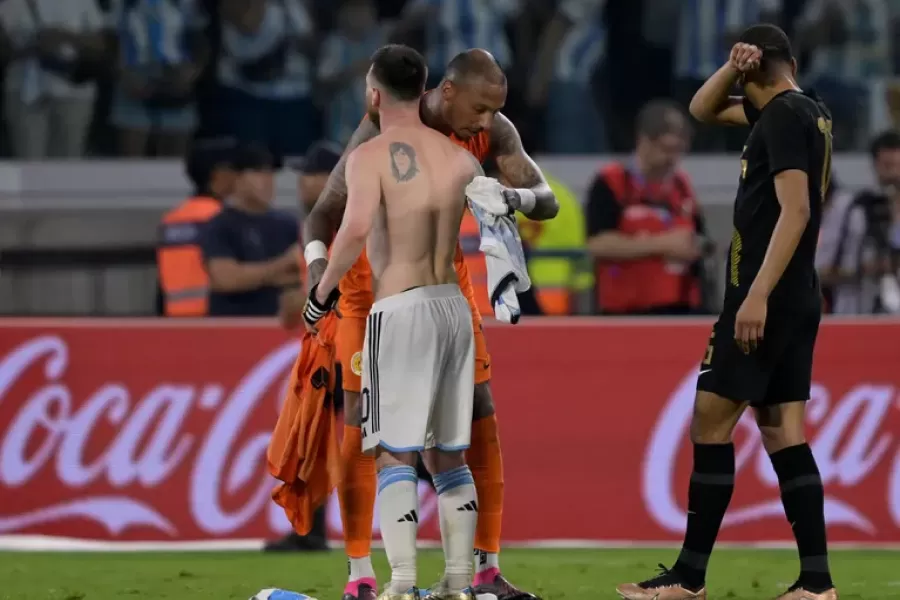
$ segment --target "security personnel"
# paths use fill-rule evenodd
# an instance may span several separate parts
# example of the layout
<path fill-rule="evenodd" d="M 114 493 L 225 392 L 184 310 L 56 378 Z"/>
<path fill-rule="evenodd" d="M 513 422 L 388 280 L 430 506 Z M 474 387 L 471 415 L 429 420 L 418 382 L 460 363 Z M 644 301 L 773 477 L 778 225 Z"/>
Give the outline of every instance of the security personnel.
<path fill-rule="evenodd" d="M 157 307 L 158 314 L 173 317 L 202 317 L 208 314 L 209 285 L 200 245 L 200 233 L 203 226 L 222 210 L 222 200 L 232 193 L 235 179 L 232 160 L 236 147 L 236 141 L 225 138 L 198 141 L 194 143 L 186 161 L 186 173 L 196 189 L 194 195 L 164 215 L 160 225 L 157 258 L 159 289 Z"/>
<path fill-rule="evenodd" d="M 679 107 L 667 101 L 653 101 L 643 108 L 637 119 L 637 145 L 632 161 L 607 164 L 598 174 L 592 185 L 586 209 L 589 254 L 596 260 L 597 297 L 602 313 L 624 315 L 655 314 L 691 314 L 699 311 L 701 306 L 701 280 L 698 275 L 698 262 L 703 250 L 701 214 L 686 174 L 678 169 L 678 163 L 687 145 L 688 124 Z"/>

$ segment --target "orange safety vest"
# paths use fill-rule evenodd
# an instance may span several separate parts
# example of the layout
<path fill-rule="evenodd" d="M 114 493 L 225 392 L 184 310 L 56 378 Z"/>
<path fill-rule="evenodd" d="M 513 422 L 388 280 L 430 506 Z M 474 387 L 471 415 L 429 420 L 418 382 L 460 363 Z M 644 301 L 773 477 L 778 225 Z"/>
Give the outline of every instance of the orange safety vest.
<path fill-rule="evenodd" d="M 678 262 L 671 262 L 661 257 L 648 257 L 640 259 L 623 261 L 597 261 L 597 297 L 601 311 L 611 313 L 626 313 L 647 311 L 672 306 L 700 307 L 700 284 L 690 271 L 690 265 Z M 669 183 L 659 187 L 658 196 L 650 198 L 640 184 L 623 164 L 613 163 L 603 168 L 599 175 L 611 190 L 622 208 L 618 231 L 624 235 L 655 234 L 682 227 L 695 228 L 694 218 L 697 210 L 694 194 L 684 174 L 676 171 Z"/>
<path fill-rule="evenodd" d="M 461 223 L 459 241 L 468 270 L 474 293 L 475 303 L 482 315 L 493 314 L 488 286 L 487 268 L 485 258 L 480 249 L 481 238 L 479 225 L 477 220 L 470 211 L 466 210 Z"/>
<path fill-rule="evenodd" d="M 214 198 L 198 196 L 190 198 L 164 215 L 160 227 L 159 244 L 157 250 L 158 277 L 163 296 L 165 315 L 175 317 L 199 317 L 208 315 L 209 281 L 203 258 L 200 239 L 202 226 L 219 213 L 222 207 L 221 202 Z"/>

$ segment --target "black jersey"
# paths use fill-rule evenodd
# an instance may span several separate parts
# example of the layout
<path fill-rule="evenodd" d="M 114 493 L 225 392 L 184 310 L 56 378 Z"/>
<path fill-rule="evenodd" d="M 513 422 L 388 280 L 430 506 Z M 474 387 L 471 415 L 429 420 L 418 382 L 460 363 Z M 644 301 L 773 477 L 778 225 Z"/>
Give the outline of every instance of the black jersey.
<path fill-rule="evenodd" d="M 773 179 L 779 172 L 796 169 L 807 173 L 809 183 L 810 218 L 796 250 L 770 297 L 770 304 L 788 308 L 817 310 L 821 304 L 819 285 L 815 267 L 815 255 L 822 211 L 822 203 L 830 178 L 832 149 L 831 114 L 816 95 L 795 91 L 786 91 L 774 97 L 760 112 L 744 99 L 744 110 L 752 128 L 741 157 L 741 176 L 734 207 L 733 224 L 734 228 L 727 265 L 725 307 L 736 310 L 745 297 L 761 266 L 780 213 L 780 208 Z"/>

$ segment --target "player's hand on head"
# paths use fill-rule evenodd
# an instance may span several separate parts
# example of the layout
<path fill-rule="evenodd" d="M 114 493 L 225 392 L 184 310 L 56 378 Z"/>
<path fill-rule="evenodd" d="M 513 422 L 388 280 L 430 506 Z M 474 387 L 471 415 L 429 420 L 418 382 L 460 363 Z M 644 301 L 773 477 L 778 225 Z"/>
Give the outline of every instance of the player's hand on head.
<path fill-rule="evenodd" d="M 761 49 L 751 44 L 737 43 L 732 48 L 729 59 L 729 62 L 734 69 L 740 73 L 745 73 L 758 69 L 762 58 L 762 53 Z"/>
<path fill-rule="evenodd" d="M 745 354 L 755 350 L 763 339 L 767 315 L 767 298 L 757 294 L 750 293 L 743 301 L 736 315 L 734 331 L 735 341 Z"/>

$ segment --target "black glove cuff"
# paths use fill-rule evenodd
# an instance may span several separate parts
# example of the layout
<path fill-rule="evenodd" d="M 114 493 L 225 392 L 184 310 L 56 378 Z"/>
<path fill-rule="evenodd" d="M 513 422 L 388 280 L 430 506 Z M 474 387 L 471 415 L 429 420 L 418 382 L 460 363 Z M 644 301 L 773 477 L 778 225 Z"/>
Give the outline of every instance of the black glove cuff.
<path fill-rule="evenodd" d="M 320 304 L 315 296 L 318 288 L 318 283 L 311 290 L 303 312 L 303 317 L 306 322 L 310 324 L 314 324 L 320 320 L 330 311 L 336 307 L 340 297 L 340 291 L 336 288 L 330 293 L 324 304 Z"/>

